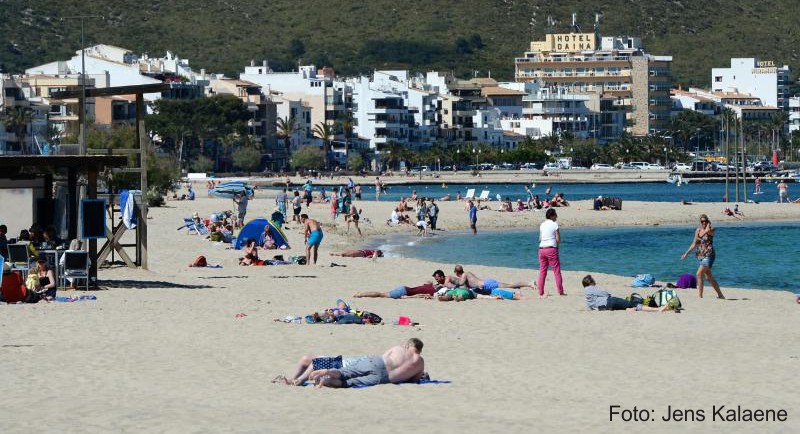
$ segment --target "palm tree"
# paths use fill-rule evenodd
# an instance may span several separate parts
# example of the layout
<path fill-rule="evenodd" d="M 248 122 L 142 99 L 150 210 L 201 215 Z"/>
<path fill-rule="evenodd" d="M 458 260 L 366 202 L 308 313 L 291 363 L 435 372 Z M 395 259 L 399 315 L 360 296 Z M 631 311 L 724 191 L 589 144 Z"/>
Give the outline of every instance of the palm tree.
<path fill-rule="evenodd" d="M 344 137 L 345 145 L 345 158 L 347 159 L 349 152 L 349 142 L 348 140 L 352 132 L 352 128 L 354 124 L 352 113 L 348 111 L 342 116 L 337 120 L 337 122 L 342 131 Z"/>
<path fill-rule="evenodd" d="M 6 130 L 14 133 L 20 146 L 20 151 L 25 154 L 30 153 L 28 147 L 25 142 L 29 126 L 32 120 L 32 110 L 28 107 L 15 106 L 15 107 L 7 107 L 3 116 L 3 122 Z"/>
<path fill-rule="evenodd" d="M 330 153 L 330 138 L 334 135 L 334 131 L 331 125 L 324 122 L 319 122 L 314 126 L 313 130 L 313 134 L 318 138 L 322 139 L 323 145 L 323 150 L 325 154 L 326 169 L 330 168 L 329 167 Z"/>
<path fill-rule="evenodd" d="M 300 127 L 295 116 L 291 115 L 283 118 L 278 118 L 276 123 L 277 131 L 277 136 L 284 141 L 286 159 L 288 161 L 291 155 L 291 140 L 294 135 L 295 134 L 300 131 Z"/>

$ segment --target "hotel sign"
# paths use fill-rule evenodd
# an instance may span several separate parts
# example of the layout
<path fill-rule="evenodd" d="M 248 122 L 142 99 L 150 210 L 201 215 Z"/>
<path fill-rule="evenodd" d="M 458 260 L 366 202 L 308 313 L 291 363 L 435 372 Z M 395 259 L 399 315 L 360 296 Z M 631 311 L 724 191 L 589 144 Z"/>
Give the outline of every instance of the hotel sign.
<path fill-rule="evenodd" d="M 545 42 L 550 51 L 565 52 L 577 52 L 596 49 L 596 36 L 592 33 L 570 33 L 568 34 L 547 34 Z"/>
<path fill-rule="evenodd" d="M 758 61 L 752 71 L 753 74 L 777 74 L 777 68 L 775 65 L 774 61 Z"/>

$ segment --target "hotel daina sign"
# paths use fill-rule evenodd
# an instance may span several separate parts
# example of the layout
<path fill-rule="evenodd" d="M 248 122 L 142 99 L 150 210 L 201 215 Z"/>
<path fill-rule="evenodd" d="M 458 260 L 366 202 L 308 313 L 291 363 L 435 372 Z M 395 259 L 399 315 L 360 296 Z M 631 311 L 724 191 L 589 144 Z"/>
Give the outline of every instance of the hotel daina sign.
<path fill-rule="evenodd" d="M 589 50 L 595 50 L 596 46 L 596 36 L 592 33 L 571 33 L 567 34 L 546 34 L 545 47 L 542 47 L 544 51 L 569 52 L 577 52 Z"/>
<path fill-rule="evenodd" d="M 773 74 L 777 73 L 777 68 L 775 65 L 774 61 L 758 61 L 752 71 L 753 74 Z"/>

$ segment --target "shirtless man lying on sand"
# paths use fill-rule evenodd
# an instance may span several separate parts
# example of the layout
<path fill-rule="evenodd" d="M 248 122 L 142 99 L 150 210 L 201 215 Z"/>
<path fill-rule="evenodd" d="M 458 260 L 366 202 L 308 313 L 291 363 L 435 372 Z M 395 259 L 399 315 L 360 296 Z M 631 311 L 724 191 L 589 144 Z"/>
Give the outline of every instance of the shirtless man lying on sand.
<path fill-rule="evenodd" d="M 366 249 L 364 250 L 346 250 L 338 253 L 334 252 L 330 253 L 331 256 L 351 257 L 358 258 L 372 258 L 383 257 L 383 252 L 380 250 L 376 250 Z"/>
<path fill-rule="evenodd" d="M 404 345 L 392 347 L 382 355 L 366 356 L 359 358 L 349 366 L 336 369 L 322 369 L 312 371 L 308 376 L 308 380 L 314 382 L 317 388 L 326 387 L 337 388 L 359 386 L 370 386 L 389 383 L 396 384 L 419 381 L 422 377 L 424 372 L 424 360 L 421 355 L 423 344 L 419 339 L 411 338 Z"/>
<path fill-rule="evenodd" d="M 521 294 L 510 291 L 505 291 L 499 288 L 519 289 L 520 288 L 530 288 L 535 289 L 535 283 L 520 282 L 512 283 L 500 282 L 494 279 L 481 279 L 471 272 L 465 272 L 462 265 L 456 265 L 454 271 L 456 278 L 454 283 L 458 286 L 463 286 L 471 289 L 477 294 L 496 298 L 513 299 L 517 300 L 525 298 Z"/>

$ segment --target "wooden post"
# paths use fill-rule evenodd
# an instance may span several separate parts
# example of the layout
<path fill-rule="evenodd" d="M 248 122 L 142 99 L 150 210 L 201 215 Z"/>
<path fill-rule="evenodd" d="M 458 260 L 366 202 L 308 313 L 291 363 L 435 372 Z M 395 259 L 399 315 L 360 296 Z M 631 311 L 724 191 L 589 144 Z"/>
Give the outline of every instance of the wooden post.
<path fill-rule="evenodd" d="M 97 269 L 98 265 L 97 258 L 97 240 L 92 238 L 89 242 L 89 249 L 88 249 L 90 261 L 90 271 L 89 269 L 90 282 L 97 282 Z M 92 199 L 97 199 L 97 166 L 89 166 L 87 169 L 87 198 Z"/>
<path fill-rule="evenodd" d="M 147 173 L 147 138 L 145 134 L 144 118 L 145 112 L 143 93 L 136 93 L 136 136 L 139 147 L 140 183 L 141 195 L 142 199 L 140 203 L 140 218 L 137 226 L 140 250 L 139 266 L 143 269 L 148 269 L 147 242 L 147 221 L 148 213 L 147 194 L 148 190 Z"/>
<path fill-rule="evenodd" d="M 67 194 L 67 210 L 68 232 L 68 237 L 70 240 L 78 238 L 78 215 L 77 202 L 78 198 L 77 177 L 76 169 L 73 167 L 68 167 Z"/>

